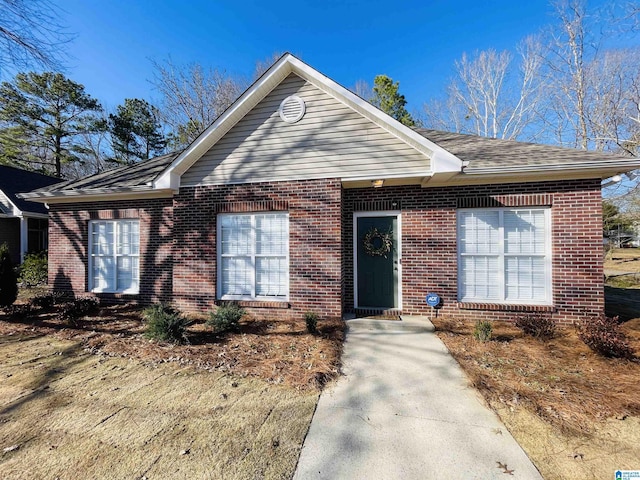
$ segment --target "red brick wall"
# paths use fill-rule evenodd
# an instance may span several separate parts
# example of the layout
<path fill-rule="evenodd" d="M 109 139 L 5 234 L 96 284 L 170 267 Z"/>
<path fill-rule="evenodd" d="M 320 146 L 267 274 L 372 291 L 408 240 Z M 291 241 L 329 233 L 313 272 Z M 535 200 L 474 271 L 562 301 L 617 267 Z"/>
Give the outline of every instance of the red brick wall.
<path fill-rule="evenodd" d="M 553 309 L 548 309 L 560 321 L 568 323 L 587 314 L 603 313 L 604 293 L 602 260 L 603 254 L 600 181 L 596 179 L 575 181 L 437 188 L 422 188 L 418 186 L 356 189 L 344 191 L 343 228 L 344 310 L 353 309 L 353 262 L 352 251 L 354 210 L 402 210 L 402 279 L 403 313 L 416 314 L 431 314 L 433 310 L 425 304 L 425 293 L 432 291 L 439 293 L 445 302 L 441 314 L 471 319 L 486 318 L 511 320 L 520 308 L 489 305 L 459 305 L 457 301 L 457 267 L 456 210 L 458 206 L 484 206 L 551 205 L 553 256 Z M 474 200 L 460 200 L 469 197 Z"/>
<path fill-rule="evenodd" d="M 428 291 L 438 292 L 444 299 L 443 314 L 466 318 L 513 319 L 515 309 L 485 305 L 458 305 L 457 298 L 456 208 L 462 205 L 524 205 L 551 204 L 553 253 L 553 316 L 567 323 L 587 313 L 601 313 L 604 305 L 603 286 L 600 181 L 588 180 L 455 188 L 388 187 L 342 190 L 339 179 L 183 188 L 174 199 L 162 199 L 65 205 L 51 205 L 50 217 L 49 282 L 56 289 L 85 293 L 87 288 L 87 229 L 89 220 L 95 218 L 139 218 L 141 226 L 141 288 L 139 296 L 99 294 L 109 300 L 169 301 L 186 310 L 208 310 L 216 300 L 216 219 L 219 212 L 288 211 L 290 220 L 290 301 L 286 305 L 247 303 L 247 308 L 255 317 L 298 318 L 306 311 L 312 310 L 324 316 L 337 316 L 353 308 L 353 212 L 364 210 L 400 210 L 402 214 L 402 287 L 404 313 L 432 314 L 424 299 Z"/>
<path fill-rule="evenodd" d="M 322 316 L 339 317 L 341 313 L 341 185 L 338 179 L 236 185 L 191 187 L 182 188 L 174 203 L 176 255 L 174 261 L 173 301 L 180 308 L 191 310 L 206 310 L 212 308 L 216 299 L 216 229 L 217 213 L 225 212 L 288 211 L 290 238 L 290 299 L 288 304 L 242 303 L 255 317 L 286 318 L 300 318 L 304 312 L 312 310 Z"/>
<path fill-rule="evenodd" d="M 172 214 L 172 199 L 150 199 L 146 200 L 66 204 L 54 204 L 50 206 L 49 237 L 49 284 L 54 290 L 71 291 L 78 295 L 88 294 L 87 252 L 88 248 L 88 224 L 90 220 L 99 219 L 138 218 L 140 222 L 140 291 L 139 295 L 95 294 L 106 302 L 125 301 L 138 301 L 142 303 L 171 300 L 172 282 L 173 219 Z"/>

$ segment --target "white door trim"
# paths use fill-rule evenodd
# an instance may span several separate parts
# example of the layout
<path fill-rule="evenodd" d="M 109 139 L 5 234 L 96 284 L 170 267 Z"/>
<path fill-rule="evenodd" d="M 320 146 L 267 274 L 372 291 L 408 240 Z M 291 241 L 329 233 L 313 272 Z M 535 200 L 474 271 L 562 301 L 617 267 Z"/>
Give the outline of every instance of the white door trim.
<path fill-rule="evenodd" d="M 353 293 L 354 303 L 354 308 L 359 308 L 358 299 L 358 288 L 357 261 L 358 257 L 357 252 L 357 219 L 363 217 L 397 217 L 397 231 L 398 277 L 397 286 L 398 310 L 402 310 L 402 234 L 401 211 L 390 210 L 384 211 L 376 211 L 354 212 L 353 217 L 353 239 L 352 243 L 353 253 L 353 279 L 354 289 Z M 367 308 L 376 308 L 374 307 L 364 307 Z"/>

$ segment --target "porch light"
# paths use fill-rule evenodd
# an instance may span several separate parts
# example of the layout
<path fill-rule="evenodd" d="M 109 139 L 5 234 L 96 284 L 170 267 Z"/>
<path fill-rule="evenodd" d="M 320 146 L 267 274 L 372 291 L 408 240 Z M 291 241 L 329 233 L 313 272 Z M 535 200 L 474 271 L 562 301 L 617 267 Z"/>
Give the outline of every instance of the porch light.
<path fill-rule="evenodd" d="M 383 186 L 384 182 L 384 180 L 382 179 L 378 179 L 376 180 L 372 180 L 371 183 L 372 187 L 375 188 L 379 188 Z"/>

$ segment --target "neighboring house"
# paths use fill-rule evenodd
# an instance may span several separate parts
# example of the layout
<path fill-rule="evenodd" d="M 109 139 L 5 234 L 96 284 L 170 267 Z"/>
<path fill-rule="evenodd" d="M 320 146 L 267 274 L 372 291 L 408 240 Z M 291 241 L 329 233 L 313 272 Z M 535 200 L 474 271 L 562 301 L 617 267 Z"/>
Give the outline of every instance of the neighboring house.
<path fill-rule="evenodd" d="M 439 293 L 443 301 L 441 313 L 467 318 L 511 319 L 520 312 L 548 312 L 563 322 L 603 312 L 603 295 L 601 179 L 640 167 L 640 160 L 560 148 L 421 129 L 411 130 L 288 53 L 280 59 L 184 151 L 30 193 L 24 196 L 50 205 L 49 281 L 56 289 L 90 292 L 108 301 L 170 302 L 183 309 L 209 309 L 218 301 L 237 300 L 257 317 L 301 318 L 304 312 L 315 311 L 322 317 L 385 311 L 427 315 L 433 311 L 425 302 L 427 292 Z"/>
<path fill-rule="evenodd" d="M 19 193 L 28 192 L 35 189 L 61 182 L 59 178 L 52 177 L 7 166 L 0 165 L 0 245 L 4 243 L 8 244 L 12 261 L 17 264 L 22 262 L 26 253 L 39 252 L 47 249 L 48 210 L 44 204 L 28 201 L 18 197 Z"/>

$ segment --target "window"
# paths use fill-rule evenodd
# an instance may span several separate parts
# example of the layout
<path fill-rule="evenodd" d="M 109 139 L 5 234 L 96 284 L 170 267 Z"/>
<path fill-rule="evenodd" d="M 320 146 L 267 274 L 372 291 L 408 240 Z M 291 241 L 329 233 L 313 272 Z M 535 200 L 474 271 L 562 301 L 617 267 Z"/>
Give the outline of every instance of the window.
<path fill-rule="evenodd" d="M 458 211 L 458 284 L 460 301 L 525 304 L 551 304 L 550 210 L 545 208 L 502 209 L 467 209 Z"/>
<path fill-rule="evenodd" d="M 89 225 L 90 269 L 90 288 L 92 292 L 139 293 L 139 220 L 111 220 L 109 221 L 91 221 Z"/>
<path fill-rule="evenodd" d="M 218 217 L 218 297 L 222 299 L 246 299 L 287 300 L 289 291 L 289 250 L 288 213 L 271 213 L 257 214 L 223 214 Z"/>
<path fill-rule="evenodd" d="M 27 240 L 28 246 L 27 251 L 30 253 L 36 253 L 47 250 L 48 228 L 48 219 L 28 218 L 27 222 L 28 230 Z"/>

